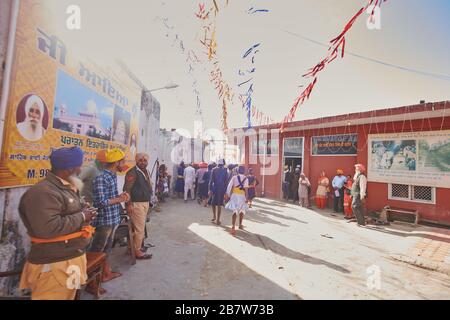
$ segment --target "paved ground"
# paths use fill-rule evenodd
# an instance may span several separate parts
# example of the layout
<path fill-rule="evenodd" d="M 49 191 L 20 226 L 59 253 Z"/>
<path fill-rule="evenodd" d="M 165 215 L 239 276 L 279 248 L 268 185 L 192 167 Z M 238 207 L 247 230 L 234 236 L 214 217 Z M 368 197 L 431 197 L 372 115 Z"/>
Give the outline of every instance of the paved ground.
<path fill-rule="evenodd" d="M 223 227 L 217 227 L 210 222 L 211 211 L 193 202 L 185 204 L 180 200 L 171 200 L 163 206 L 163 212 L 153 214 L 150 226 L 150 241 L 157 246 L 152 249 L 153 259 L 139 262 L 131 267 L 124 248 L 115 248 L 112 259 L 113 267 L 123 273 L 122 277 L 105 284 L 104 288 L 108 291 L 101 299 L 450 299 L 450 230 L 396 223 L 387 228 L 371 229 L 359 228 L 353 223 L 349 223 L 340 216 L 333 216 L 328 212 L 316 212 L 293 205 L 268 199 L 259 199 L 248 213 L 244 222 L 247 231 L 239 231 L 234 238 L 228 233 L 231 216 L 228 212 L 223 213 Z"/>

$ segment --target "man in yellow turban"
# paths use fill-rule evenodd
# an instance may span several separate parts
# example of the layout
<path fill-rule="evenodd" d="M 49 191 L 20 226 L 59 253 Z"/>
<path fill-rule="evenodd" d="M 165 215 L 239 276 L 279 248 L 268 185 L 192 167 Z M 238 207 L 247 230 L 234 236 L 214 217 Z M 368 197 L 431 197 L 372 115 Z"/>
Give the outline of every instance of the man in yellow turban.
<path fill-rule="evenodd" d="M 98 216 L 94 223 L 96 230 L 90 249 L 91 252 L 103 252 L 108 255 L 111 251 L 115 232 L 120 223 L 122 209 L 121 204 L 130 200 L 130 196 L 126 191 L 119 195 L 117 181 L 117 172 L 123 172 L 127 170 L 125 163 L 125 153 L 119 149 L 110 149 L 105 152 L 104 162 L 104 168 L 101 173 L 94 179 L 93 186 L 93 195 L 94 207 L 98 208 Z M 108 264 L 105 265 L 102 282 L 108 281 L 120 276 L 120 273 L 112 272 Z"/>

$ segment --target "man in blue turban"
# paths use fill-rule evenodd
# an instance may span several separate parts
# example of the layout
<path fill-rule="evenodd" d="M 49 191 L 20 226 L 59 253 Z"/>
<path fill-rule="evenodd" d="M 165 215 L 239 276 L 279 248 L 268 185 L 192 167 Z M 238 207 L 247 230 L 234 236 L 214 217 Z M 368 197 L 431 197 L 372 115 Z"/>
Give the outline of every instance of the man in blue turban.
<path fill-rule="evenodd" d="M 77 286 L 68 286 L 70 274 L 66 271 L 70 266 L 79 271 L 79 284 L 84 284 L 87 278 L 86 271 L 86 249 L 90 242 L 93 230 L 89 225 L 96 215 L 96 209 L 86 207 L 83 203 L 76 185 L 76 175 L 80 172 L 83 161 L 83 151 L 77 147 L 72 148 L 61 148 L 53 151 L 50 156 L 51 168 L 45 179 L 33 186 L 22 196 L 19 206 L 19 213 L 31 239 L 31 247 L 21 278 L 20 289 L 30 288 L 32 292 L 32 300 L 71 300 L 75 298 Z"/>

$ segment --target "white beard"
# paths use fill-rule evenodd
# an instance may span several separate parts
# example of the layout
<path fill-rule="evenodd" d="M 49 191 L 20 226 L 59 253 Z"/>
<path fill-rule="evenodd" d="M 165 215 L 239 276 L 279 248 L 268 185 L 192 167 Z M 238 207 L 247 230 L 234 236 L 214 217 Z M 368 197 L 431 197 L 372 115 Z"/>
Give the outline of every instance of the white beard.
<path fill-rule="evenodd" d="M 18 124 L 17 127 L 21 135 L 26 139 L 30 141 L 36 141 L 42 138 L 43 132 L 44 131 L 42 125 L 41 121 L 37 123 L 34 128 L 30 121 L 26 119 L 24 122 Z"/>
<path fill-rule="evenodd" d="M 80 192 L 81 192 L 84 186 L 84 184 L 81 179 L 76 176 L 73 176 L 73 175 L 69 177 L 69 181 L 72 185 L 73 186 Z"/>

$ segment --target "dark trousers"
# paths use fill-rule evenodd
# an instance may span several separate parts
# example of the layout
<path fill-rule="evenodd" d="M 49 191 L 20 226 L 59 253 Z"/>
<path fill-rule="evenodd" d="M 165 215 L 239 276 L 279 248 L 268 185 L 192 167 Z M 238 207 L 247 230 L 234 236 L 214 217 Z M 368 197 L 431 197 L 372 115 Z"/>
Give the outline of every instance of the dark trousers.
<path fill-rule="evenodd" d="M 352 197 L 352 209 L 355 216 L 356 216 L 358 225 L 365 225 L 364 208 L 362 205 L 361 200 L 359 195 L 356 195 Z"/>
<path fill-rule="evenodd" d="M 289 182 L 283 182 L 282 187 L 283 194 L 283 198 L 287 200 L 289 197 L 289 186 L 290 186 Z"/>
<path fill-rule="evenodd" d="M 103 225 L 96 227 L 93 239 L 91 243 L 90 247 L 88 251 L 91 252 L 103 252 L 107 254 L 111 252 L 114 239 L 115 232 L 118 226 Z"/>
<path fill-rule="evenodd" d="M 344 189 L 342 188 L 343 189 L 339 189 L 339 197 L 336 197 L 335 193 L 334 195 L 334 211 L 337 212 L 344 212 L 343 208 L 344 200 Z"/>

